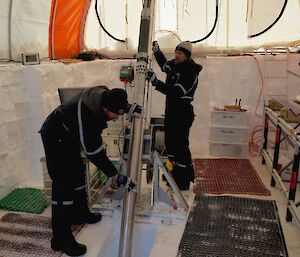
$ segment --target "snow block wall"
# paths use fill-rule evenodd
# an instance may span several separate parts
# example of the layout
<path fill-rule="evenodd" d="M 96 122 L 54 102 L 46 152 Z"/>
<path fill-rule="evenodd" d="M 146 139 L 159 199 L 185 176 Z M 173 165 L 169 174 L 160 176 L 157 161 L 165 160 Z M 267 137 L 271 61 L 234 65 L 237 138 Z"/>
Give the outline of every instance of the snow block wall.
<path fill-rule="evenodd" d="M 96 61 L 65 65 L 61 63 L 47 63 L 35 66 L 28 66 L 9 64 L 0 67 L 0 198 L 18 184 L 24 181 L 30 181 L 34 184 L 39 184 L 42 188 L 42 171 L 40 159 L 44 154 L 41 140 L 38 132 L 46 116 L 59 105 L 59 100 L 57 88 L 66 87 L 87 87 L 99 85 L 106 85 L 111 88 L 124 86 L 119 79 L 120 66 L 132 64 L 131 60 L 100 60 Z M 208 140 L 209 136 L 210 108 L 217 106 L 221 107 L 225 104 L 234 104 L 235 98 L 241 98 L 243 107 L 248 109 L 250 123 L 251 127 L 261 124 L 261 120 L 255 114 L 256 106 L 258 102 L 257 115 L 262 115 L 263 98 L 259 101 L 262 82 L 258 64 L 265 81 L 266 70 L 270 73 L 269 79 L 263 83 L 265 94 L 277 94 L 282 92 L 291 95 L 300 94 L 300 68 L 298 64 L 300 60 L 300 54 L 284 56 L 288 61 L 286 66 L 282 65 L 281 56 L 268 56 L 268 61 L 262 56 L 257 56 L 257 61 L 251 57 L 219 57 L 195 58 L 196 62 L 202 64 L 203 68 L 199 76 L 199 85 L 195 95 L 195 99 L 193 103 L 196 116 L 190 135 L 190 145 L 193 156 L 209 156 Z M 164 110 L 164 96 L 152 89 L 150 96 L 151 117 L 162 117 Z M 158 78 L 164 80 L 165 76 L 160 70 L 157 64 L 153 61 L 153 68 L 157 73 Z M 272 74 L 282 74 L 286 74 L 286 79 L 278 78 L 272 78 Z M 133 88 L 128 88 L 129 98 L 132 98 Z"/>
<path fill-rule="evenodd" d="M 28 118 L 30 115 L 28 112 L 30 100 L 24 91 L 22 77 L 19 66 L 8 66 L 0 69 L 0 172 L 1 176 L 0 183 L 0 197 L 4 196 L 10 189 L 25 179 L 30 166 L 30 162 L 29 141 L 27 137 L 28 122 Z"/>
<path fill-rule="evenodd" d="M 20 183 L 27 182 L 26 184 L 43 187 L 42 169 L 40 159 L 44 156 L 44 152 L 41 139 L 38 132 L 44 120 L 59 104 L 59 98 L 57 89 L 63 87 L 87 87 L 101 85 L 106 85 L 111 88 L 124 86 L 119 79 L 119 72 L 122 65 L 129 65 L 131 61 L 99 61 L 66 65 L 59 63 L 55 63 L 43 64 L 35 66 L 27 66 L 12 64 L 4 65 L 0 67 L 0 177 L 0 198 L 2 197 Z M 132 91 L 129 91 L 129 99 L 132 95 Z"/>

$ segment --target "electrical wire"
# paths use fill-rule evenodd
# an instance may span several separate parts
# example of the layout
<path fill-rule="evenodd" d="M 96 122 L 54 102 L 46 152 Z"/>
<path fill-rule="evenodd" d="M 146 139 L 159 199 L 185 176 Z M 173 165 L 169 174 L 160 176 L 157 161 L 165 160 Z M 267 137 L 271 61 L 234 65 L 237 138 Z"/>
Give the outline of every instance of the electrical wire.
<path fill-rule="evenodd" d="M 167 32 L 172 34 L 180 41 L 178 42 L 182 42 L 181 38 L 178 36 L 180 35 L 178 35 L 173 31 L 165 29 L 158 29 L 160 30 L 156 30 L 154 33 L 154 35 L 158 33 L 159 32 Z"/>
<path fill-rule="evenodd" d="M 253 130 L 250 134 L 249 139 L 249 150 L 250 154 L 256 157 L 260 155 L 261 153 L 263 140 L 264 138 L 263 137 L 264 127 L 261 125 L 256 125 Z M 276 132 L 276 128 L 274 127 L 269 127 L 268 131 L 269 135 L 268 136 L 268 140 L 267 144 L 272 150 L 275 146 L 275 140 L 271 140 L 270 138 L 274 138 L 275 138 Z M 287 150 L 289 146 L 288 142 L 284 141 L 282 145 L 281 145 L 283 149 Z M 271 133 L 273 136 L 271 137 Z"/>
<path fill-rule="evenodd" d="M 264 33 L 266 32 L 274 26 L 279 20 L 282 16 L 286 7 L 286 6 L 288 2 L 288 0 L 285 0 L 284 4 L 279 15 L 271 25 L 270 25 L 265 29 L 258 33 L 254 34 L 253 34 L 247 37 L 251 38 L 259 36 Z"/>
<path fill-rule="evenodd" d="M 261 153 L 261 149 L 263 138 L 263 132 L 264 130 L 262 125 L 256 125 L 253 130 L 250 134 L 249 139 L 249 151 L 251 155 L 255 156 L 259 156 Z M 275 142 L 272 140 L 268 139 L 268 144 L 271 148 L 275 146 Z M 276 131 L 275 128 L 269 128 L 269 133 L 273 133 L 275 136 Z M 270 138 L 270 137 L 271 136 L 267 137 Z"/>
<path fill-rule="evenodd" d="M 255 110 L 255 114 L 258 118 L 262 119 L 263 117 L 258 114 L 257 111 L 258 110 L 260 101 L 263 93 L 264 87 L 264 81 L 261 69 L 260 68 L 257 58 L 255 56 L 248 54 L 243 55 L 241 56 L 248 56 L 254 59 L 256 62 L 257 67 L 260 75 L 261 81 L 261 88 L 258 99 Z"/>
<path fill-rule="evenodd" d="M 126 41 L 115 37 L 106 30 L 101 21 L 98 11 L 98 0 L 95 0 L 95 10 L 97 17 L 99 23 L 101 27 L 108 36 L 115 40 L 119 42 L 121 42 L 125 43 Z"/>
<path fill-rule="evenodd" d="M 216 0 L 216 13 L 214 23 L 212 28 L 210 32 L 204 37 L 198 40 L 191 41 L 191 43 L 198 43 L 205 40 L 206 39 L 211 36 L 211 35 L 214 31 L 216 27 L 218 19 L 219 13 L 219 0 Z"/>

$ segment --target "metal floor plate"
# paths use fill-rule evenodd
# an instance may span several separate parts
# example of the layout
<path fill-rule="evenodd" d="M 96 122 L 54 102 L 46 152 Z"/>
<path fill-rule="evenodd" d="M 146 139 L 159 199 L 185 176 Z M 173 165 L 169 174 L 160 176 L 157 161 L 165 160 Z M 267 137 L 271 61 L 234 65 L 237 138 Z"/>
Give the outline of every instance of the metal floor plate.
<path fill-rule="evenodd" d="M 236 197 L 224 196 L 196 196 L 196 204 L 190 215 L 186 228 L 179 247 L 181 257 L 197 257 L 201 256 L 206 257 L 267 257 L 272 256 L 281 257 L 287 257 L 288 255 L 282 230 L 275 201 L 269 201 Z"/>
<path fill-rule="evenodd" d="M 266 188 L 251 163 L 249 159 L 194 159 L 195 166 L 196 176 L 194 187 L 194 192 L 197 194 L 240 194 L 263 195 L 270 195 L 270 191 Z"/>

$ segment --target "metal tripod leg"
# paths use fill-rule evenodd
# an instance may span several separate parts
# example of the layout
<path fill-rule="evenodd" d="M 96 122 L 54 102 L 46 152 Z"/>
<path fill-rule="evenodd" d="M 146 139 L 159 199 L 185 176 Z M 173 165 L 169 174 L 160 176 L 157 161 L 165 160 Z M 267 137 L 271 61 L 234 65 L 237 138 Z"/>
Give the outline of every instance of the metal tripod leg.
<path fill-rule="evenodd" d="M 159 163 L 154 160 L 154 169 L 152 189 L 152 195 L 153 193 L 151 204 L 153 205 L 154 203 L 163 202 L 164 202 L 172 206 L 173 204 L 172 200 L 170 198 L 165 191 L 162 190 L 159 184 L 160 178 L 159 179 L 160 175 L 159 169 L 160 171 Z"/>
<path fill-rule="evenodd" d="M 152 189 L 153 196 L 152 197 L 152 204 L 157 203 L 155 202 L 161 201 L 165 202 L 168 204 L 173 205 L 173 201 L 172 200 L 165 191 L 162 190 L 159 184 L 159 179 L 160 173 L 159 171 L 161 170 L 163 174 L 166 178 L 171 188 L 175 194 L 175 195 L 179 200 L 179 204 L 177 205 L 187 211 L 189 207 L 186 201 L 178 187 L 173 178 L 170 174 L 166 169 L 161 160 L 159 155 L 156 151 L 153 153 L 154 171 L 154 177 Z"/>

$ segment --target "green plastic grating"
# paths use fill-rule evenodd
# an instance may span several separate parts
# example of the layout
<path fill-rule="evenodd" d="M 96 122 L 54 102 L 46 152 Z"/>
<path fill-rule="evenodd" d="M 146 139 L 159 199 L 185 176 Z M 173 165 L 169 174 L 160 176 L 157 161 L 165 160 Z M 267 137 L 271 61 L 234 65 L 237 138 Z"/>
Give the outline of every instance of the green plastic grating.
<path fill-rule="evenodd" d="M 98 174 L 96 176 L 94 172 L 91 176 L 92 178 L 93 176 L 92 182 L 91 180 L 92 184 L 98 180 L 99 179 L 101 180 L 99 181 L 103 184 L 106 183 L 109 178 L 103 171 L 97 169 L 95 172 Z M 116 166 L 118 162 L 119 161 L 113 160 L 111 160 L 111 161 L 115 167 L 116 167 Z"/>
<path fill-rule="evenodd" d="M 33 188 L 18 188 L 16 189 L 15 189 L 10 193 L 2 199 L 0 201 L 0 208 L 5 210 L 22 212 L 35 213 L 39 214 L 43 212 L 47 206 L 47 204 L 45 196 L 44 191 L 39 189 Z"/>

